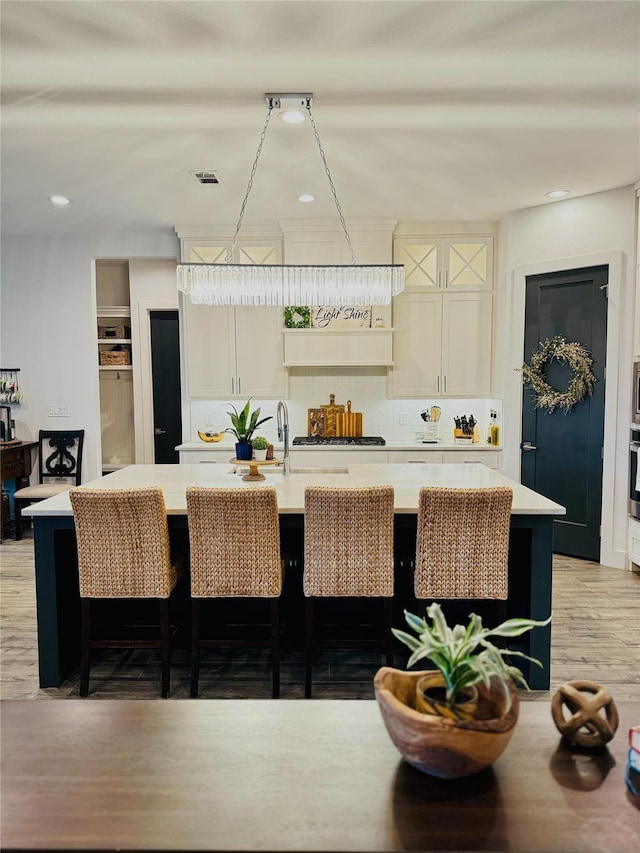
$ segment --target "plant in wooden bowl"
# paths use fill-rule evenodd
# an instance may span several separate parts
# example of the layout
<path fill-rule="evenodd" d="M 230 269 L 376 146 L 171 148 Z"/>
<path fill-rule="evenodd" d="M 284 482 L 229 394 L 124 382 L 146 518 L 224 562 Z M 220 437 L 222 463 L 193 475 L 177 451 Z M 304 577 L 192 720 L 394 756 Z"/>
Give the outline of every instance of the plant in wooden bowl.
<path fill-rule="evenodd" d="M 265 461 L 267 452 L 269 446 L 269 442 L 264 436 L 257 436 L 252 439 L 252 443 L 254 458 L 259 461 Z"/>
<path fill-rule="evenodd" d="M 427 607 L 428 621 L 405 611 L 406 621 L 417 637 L 395 628 L 392 633 L 411 649 L 408 667 L 426 658 L 436 665 L 437 670 L 408 672 L 386 667 L 380 669 L 374 679 L 375 693 L 385 724 L 393 742 L 407 761 L 421 771 L 443 778 L 453 778 L 471 775 L 490 765 L 507 746 L 518 718 L 519 701 L 516 684 L 529 688 L 520 669 L 508 663 L 504 658 L 520 656 L 540 666 L 540 662 L 520 651 L 501 648 L 491 642 L 490 637 L 514 638 L 535 627 L 547 625 L 550 620 L 510 619 L 492 629 L 484 628 L 480 616 L 471 613 L 468 625 L 449 626 L 438 602 Z"/>
<path fill-rule="evenodd" d="M 249 462 L 252 458 L 253 450 L 251 440 L 256 428 L 261 424 L 272 418 L 272 416 L 259 419 L 261 410 L 259 406 L 251 413 L 250 406 L 251 397 L 249 399 L 242 410 L 238 411 L 233 404 L 229 404 L 233 410 L 227 412 L 231 420 L 233 426 L 224 430 L 235 435 L 237 441 L 236 446 L 236 459 Z"/>

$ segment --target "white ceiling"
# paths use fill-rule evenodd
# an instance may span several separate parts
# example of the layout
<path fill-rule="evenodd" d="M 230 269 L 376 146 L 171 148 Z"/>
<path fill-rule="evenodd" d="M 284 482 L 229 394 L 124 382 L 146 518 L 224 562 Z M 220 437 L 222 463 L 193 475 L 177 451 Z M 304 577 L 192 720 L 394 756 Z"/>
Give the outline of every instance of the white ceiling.
<path fill-rule="evenodd" d="M 5 233 L 63 233 L 73 230 L 173 228 L 175 224 L 235 224 L 266 114 L 264 92 L 314 92 L 313 112 L 346 219 L 392 216 L 400 220 L 497 220 L 509 211 L 549 203 L 545 191 L 564 187 L 577 196 L 635 183 L 639 177 L 639 112 L 640 2 L 609 0 L 458 2 L 321 0 L 198 2 L 90 2 L 2 0 L 2 228 Z M 335 217 L 335 209 L 310 126 L 287 127 L 273 117 L 244 221 L 251 224 L 274 224 L 280 219 Z M 200 187 L 189 172 L 216 169 L 224 182 L 220 188 Z M 56 210 L 46 199 L 54 193 L 72 197 L 73 205 Z M 302 191 L 318 196 L 315 204 L 303 205 L 295 200 Z"/>

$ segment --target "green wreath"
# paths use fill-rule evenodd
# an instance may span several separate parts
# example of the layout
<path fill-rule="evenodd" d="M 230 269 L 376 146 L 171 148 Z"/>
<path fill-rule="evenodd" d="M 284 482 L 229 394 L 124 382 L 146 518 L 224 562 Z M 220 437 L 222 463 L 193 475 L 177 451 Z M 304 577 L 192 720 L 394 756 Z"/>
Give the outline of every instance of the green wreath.
<path fill-rule="evenodd" d="M 529 365 L 525 363 L 523 367 L 523 382 L 531 387 L 536 395 L 535 406 L 551 413 L 558 407 L 567 413 L 588 394 L 592 394 L 597 380 L 591 368 L 593 360 L 589 352 L 580 344 L 576 342 L 569 343 L 562 336 L 556 336 L 540 343 L 539 349 L 532 354 Z M 573 378 L 565 390 L 560 391 L 552 387 L 546 380 L 544 373 L 545 366 L 554 359 L 567 362 L 573 372 Z"/>
<path fill-rule="evenodd" d="M 286 306 L 284 309 L 284 322 L 285 328 L 308 328 L 310 325 L 310 309 L 306 306 Z"/>

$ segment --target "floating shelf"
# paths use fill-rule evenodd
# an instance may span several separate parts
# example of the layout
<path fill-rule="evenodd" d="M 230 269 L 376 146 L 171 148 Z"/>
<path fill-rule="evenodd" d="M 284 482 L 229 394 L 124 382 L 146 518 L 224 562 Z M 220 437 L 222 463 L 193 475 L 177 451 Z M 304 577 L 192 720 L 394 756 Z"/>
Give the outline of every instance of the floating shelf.
<path fill-rule="evenodd" d="M 132 371 L 132 365 L 99 365 L 99 371 Z"/>
<path fill-rule="evenodd" d="M 97 317 L 131 317 L 131 307 L 128 305 L 124 306 L 97 306 Z"/>

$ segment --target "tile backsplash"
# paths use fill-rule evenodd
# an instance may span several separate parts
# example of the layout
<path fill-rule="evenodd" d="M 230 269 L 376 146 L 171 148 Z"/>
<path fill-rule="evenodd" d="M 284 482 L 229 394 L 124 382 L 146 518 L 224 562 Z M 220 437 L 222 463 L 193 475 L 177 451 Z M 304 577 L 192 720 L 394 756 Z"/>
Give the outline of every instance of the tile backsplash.
<path fill-rule="evenodd" d="M 346 368 L 298 368 L 289 370 L 289 391 L 286 400 L 289 413 L 291 437 L 307 434 L 307 409 L 328 404 L 330 393 L 335 394 L 336 403 L 345 405 L 349 399 L 352 403 L 352 410 L 363 413 L 363 435 L 382 436 L 388 441 L 416 441 L 416 434 L 425 426 L 419 414 L 423 408 L 438 404 L 442 411 L 439 423 L 439 435 L 444 439 L 453 439 L 454 417 L 473 414 L 480 430 L 481 441 L 485 441 L 491 409 L 495 409 L 502 425 L 502 401 L 491 398 L 456 399 L 452 398 L 387 399 L 387 372 L 385 368 L 350 369 Z M 191 433 L 185 440 L 194 440 L 197 436 L 196 431 L 208 429 L 222 430 L 231 425 L 227 413 L 232 403 L 237 409 L 246 403 L 246 398 L 231 399 L 227 401 L 191 401 Z M 274 417 L 258 428 L 258 432 L 273 442 L 276 438 L 276 400 L 261 400 L 253 398 L 252 407 L 261 406 L 261 415 Z"/>

